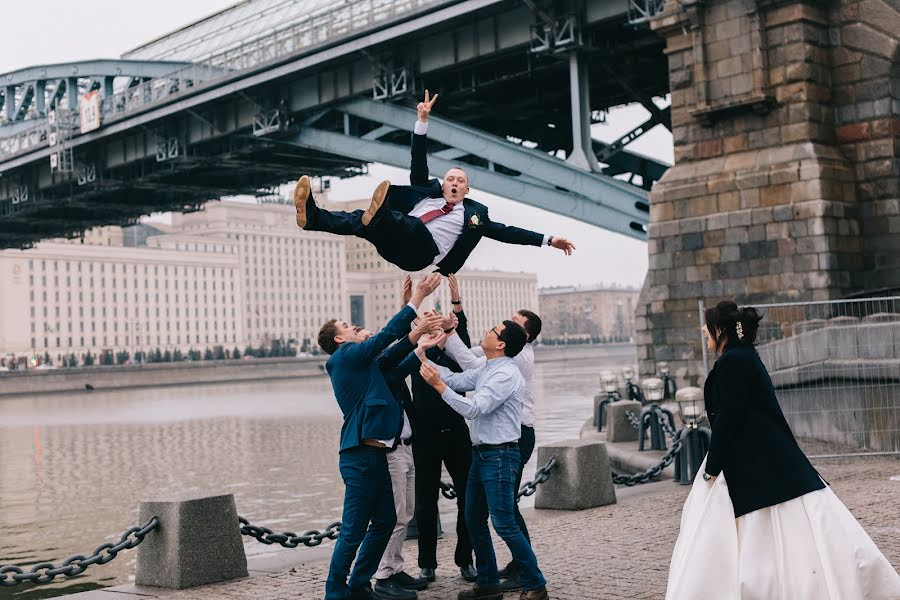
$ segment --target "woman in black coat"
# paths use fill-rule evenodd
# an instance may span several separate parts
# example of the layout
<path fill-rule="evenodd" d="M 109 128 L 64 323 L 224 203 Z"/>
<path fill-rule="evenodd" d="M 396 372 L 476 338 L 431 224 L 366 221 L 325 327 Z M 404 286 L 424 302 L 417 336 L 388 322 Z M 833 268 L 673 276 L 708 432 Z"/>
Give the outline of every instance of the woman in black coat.
<path fill-rule="evenodd" d="M 900 600 L 900 577 L 851 514 L 820 477 L 798 445 L 780 407 L 769 375 L 754 347 L 760 315 L 752 306 L 739 309 L 735 302 L 726 301 L 706 310 L 703 330 L 709 350 L 720 355 L 704 386 L 706 406 L 712 429 L 710 449 L 683 509 L 680 535 L 676 543 L 670 569 L 666 600 Z"/>

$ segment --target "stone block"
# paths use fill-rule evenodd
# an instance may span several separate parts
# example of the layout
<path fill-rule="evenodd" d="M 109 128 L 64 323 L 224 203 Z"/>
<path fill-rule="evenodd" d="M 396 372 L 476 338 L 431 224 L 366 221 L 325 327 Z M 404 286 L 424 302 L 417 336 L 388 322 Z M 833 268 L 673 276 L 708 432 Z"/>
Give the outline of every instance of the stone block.
<path fill-rule="evenodd" d="M 857 331 L 855 326 L 832 326 L 831 322 L 835 319 L 829 321 L 829 326 L 822 330 L 827 334 L 826 346 L 829 358 L 834 359 L 855 359 L 859 358 Z"/>
<path fill-rule="evenodd" d="M 641 403 L 637 401 L 627 400 L 621 400 L 607 405 L 606 420 L 606 433 L 608 442 L 618 442 L 637 441 L 638 437 L 638 430 L 632 426 L 626 417 L 626 411 L 630 411 L 635 417 L 639 417 L 642 408 Z"/>
<path fill-rule="evenodd" d="M 856 327 L 859 357 L 863 359 L 886 359 L 897 358 L 895 351 L 896 336 L 900 334 L 900 324 L 893 322 L 882 322 L 880 323 L 870 323 L 862 324 Z"/>
<path fill-rule="evenodd" d="M 248 576 L 247 563 L 243 547 L 233 494 L 217 496 L 141 502 L 139 521 L 144 522 L 153 516 L 159 517 L 159 527 L 148 535 L 138 549 L 135 584 L 166 588 L 182 589 Z"/>
<path fill-rule="evenodd" d="M 827 347 L 828 333 L 823 329 L 809 330 L 793 337 L 796 341 L 798 353 L 798 364 L 803 365 L 824 361 L 828 358 L 828 351 Z"/>
<path fill-rule="evenodd" d="M 537 509 L 579 510 L 617 503 L 606 444 L 602 442 L 585 442 L 575 439 L 559 442 L 538 448 L 538 462 L 543 465 L 552 457 L 556 458 L 556 467 L 548 480 L 537 488 L 535 503 Z"/>

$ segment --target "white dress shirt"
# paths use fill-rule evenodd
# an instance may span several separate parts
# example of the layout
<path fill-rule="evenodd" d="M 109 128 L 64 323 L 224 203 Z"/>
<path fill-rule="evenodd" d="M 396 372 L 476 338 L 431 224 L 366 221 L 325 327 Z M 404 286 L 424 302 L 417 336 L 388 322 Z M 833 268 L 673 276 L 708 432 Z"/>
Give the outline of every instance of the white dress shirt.
<path fill-rule="evenodd" d="M 480 367 L 459 373 L 454 373 L 448 369 L 432 362 L 430 364 L 438 370 L 446 387 L 442 397 L 454 410 L 470 421 L 470 437 L 473 445 L 517 442 L 521 436 L 522 390 L 525 384 L 521 374 L 512 359 L 504 356 L 488 360 Z M 475 391 L 474 397 L 469 398 L 461 395 L 454 390 L 462 392 Z"/>
<path fill-rule="evenodd" d="M 525 383 L 522 400 L 522 424 L 529 427 L 534 427 L 535 419 L 534 400 L 535 396 L 534 387 L 534 357 L 533 346 L 527 342 L 524 347 L 513 359 L 524 379 Z M 483 350 L 480 345 L 469 349 L 455 332 L 446 342 L 445 352 L 452 359 L 464 370 L 477 368 L 485 364 L 486 360 Z"/>
<path fill-rule="evenodd" d="M 404 409 L 403 414 L 403 424 L 402 429 L 400 435 L 400 441 L 407 440 L 412 436 L 411 426 L 407 415 Z M 395 440 L 391 439 L 389 440 L 377 440 L 390 449 L 394 446 Z"/>
<path fill-rule="evenodd" d="M 443 260 L 453 247 L 463 231 L 465 215 L 465 205 L 461 202 L 456 204 L 451 212 L 433 219 L 424 225 L 432 235 L 439 252 L 433 259 L 433 264 L 437 264 Z M 416 204 L 408 214 L 417 218 L 433 210 L 442 208 L 446 203 L 445 198 L 426 198 Z M 417 135 L 427 135 L 428 123 L 416 120 L 414 132 Z M 544 235 L 542 245 L 547 245 L 549 235 Z"/>

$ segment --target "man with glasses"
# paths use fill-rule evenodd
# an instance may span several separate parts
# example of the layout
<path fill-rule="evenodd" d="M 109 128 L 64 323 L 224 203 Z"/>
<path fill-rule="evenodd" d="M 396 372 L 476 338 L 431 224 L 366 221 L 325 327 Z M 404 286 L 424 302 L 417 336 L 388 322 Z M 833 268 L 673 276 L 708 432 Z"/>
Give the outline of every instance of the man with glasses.
<path fill-rule="evenodd" d="M 546 582 L 539 568 L 533 550 L 516 522 L 514 514 L 516 475 L 520 467 L 520 452 L 517 444 L 521 433 L 522 400 L 525 386 L 524 379 L 513 359 L 525 346 L 527 339 L 526 331 L 516 322 L 507 320 L 488 331 L 480 343 L 487 361 L 481 367 L 456 374 L 427 360 L 424 349 L 433 342 L 433 336 L 422 336 L 414 355 L 421 361 L 420 373 L 423 379 L 439 393 L 445 402 L 464 417 L 471 420 L 470 434 L 473 447 L 473 459 L 468 481 L 465 520 L 476 555 L 477 582 L 473 589 L 458 593 L 458 600 L 502 600 L 503 596 L 488 521 L 489 516 L 495 529 L 507 545 L 520 568 L 520 576 L 523 587 L 522 600 L 547 600 Z M 474 397 L 466 398 L 453 390 L 464 392 L 474 391 Z"/>

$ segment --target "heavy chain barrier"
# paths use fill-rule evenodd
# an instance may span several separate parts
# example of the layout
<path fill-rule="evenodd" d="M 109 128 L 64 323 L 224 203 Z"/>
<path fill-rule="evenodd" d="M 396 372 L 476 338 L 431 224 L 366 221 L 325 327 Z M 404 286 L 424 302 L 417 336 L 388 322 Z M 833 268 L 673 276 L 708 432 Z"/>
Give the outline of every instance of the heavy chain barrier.
<path fill-rule="evenodd" d="M 631 410 L 626 410 L 624 413 L 627 420 L 635 429 L 640 430 L 641 426 L 640 420 Z"/>
<path fill-rule="evenodd" d="M 142 526 L 130 528 L 123 533 L 118 543 L 106 543 L 96 547 L 89 556 L 77 555 L 72 556 L 65 560 L 60 567 L 56 567 L 50 562 L 44 562 L 34 565 L 29 572 L 15 565 L 0 566 L 0 587 L 11 587 L 27 582 L 38 584 L 50 583 L 55 577 L 60 576 L 70 577 L 82 574 L 89 567 L 96 564 L 105 564 L 115 559 L 119 552 L 134 548 L 141 543 L 147 534 L 158 526 L 159 522 L 158 518 L 154 516 Z"/>
<path fill-rule="evenodd" d="M 265 527 L 253 525 L 245 518 L 239 516 L 240 530 L 243 535 L 249 536 L 266 545 L 278 544 L 288 548 L 295 548 L 302 544 L 309 547 L 319 546 L 325 539 L 335 540 L 340 532 L 341 522 L 331 523 L 324 531 L 310 530 L 299 536 L 292 532 L 276 533 Z M 547 463 L 536 470 L 534 479 L 524 484 L 519 490 L 516 497 L 529 496 L 534 494 L 538 485 L 545 483 L 550 477 L 557 464 L 554 456 Z M 441 481 L 440 490 L 446 499 L 456 499 L 457 495 L 453 485 Z"/>
<path fill-rule="evenodd" d="M 557 463 L 555 457 L 550 458 L 546 464 L 536 470 L 534 479 L 522 485 L 516 494 L 516 498 L 533 495 L 536 491 L 538 485 L 545 483 L 549 478 Z M 441 493 L 444 497 L 452 500 L 457 498 L 457 494 L 453 485 L 441 481 L 440 486 Z"/>
<path fill-rule="evenodd" d="M 243 517 L 239 516 L 240 530 L 242 534 L 255 538 L 259 542 L 267 545 L 278 544 L 287 548 L 297 548 L 300 544 L 310 547 L 318 546 L 326 539 L 335 540 L 340 532 L 341 525 L 339 521 L 331 524 L 323 531 L 313 529 L 305 532 L 301 535 L 290 532 L 276 533 L 267 528 L 250 524 L 248 520 Z"/>
<path fill-rule="evenodd" d="M 633 475 L 625 475 L 613 472 L 613 483 L 628 486 L 647 483 L 657 476 L 673 461 L 683 445 L 683 438 L 675 441 L 669 451 L 664 455 L 659 463 L 641 473 Z"/>
<path fill-rule="evenodd" d="M 664 417 L 664 414 L 660 413 L 657 417 L 661 428 L 670 438 L 674 440 L 677 436 L 677 432 L 668 422 Z"/>

